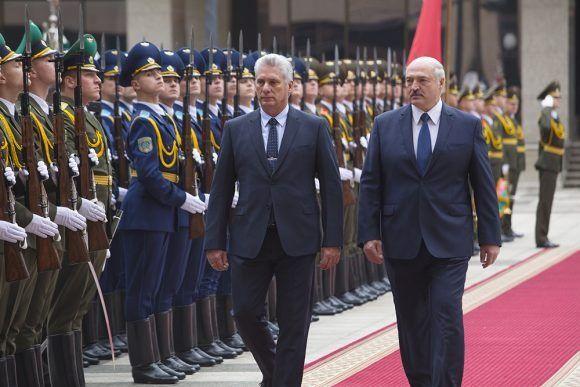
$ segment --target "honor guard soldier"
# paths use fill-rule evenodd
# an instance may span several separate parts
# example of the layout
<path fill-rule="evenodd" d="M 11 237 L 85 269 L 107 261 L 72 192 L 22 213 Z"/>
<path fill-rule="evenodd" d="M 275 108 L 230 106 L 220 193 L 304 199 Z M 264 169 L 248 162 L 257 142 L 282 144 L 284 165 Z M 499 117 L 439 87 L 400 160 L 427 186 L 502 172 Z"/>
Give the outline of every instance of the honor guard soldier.
<path fill-rule="evenodd" d="M 455 74 L 451 74 L 449 84 L 448 90 L 446 96 L 446 102 L 449 106 L 457 108 L 458 106 L 459 89 L 457 77 L 456 78 Z"/>
<path fill-rule="evenodd" d="M 99 71 L 95 65 L 96 41 L 92 35 L 86 34 L 74 43 L 63 58 L 63 71 L 61 85 L 61 104 L 66 150 L 69 155 L 73 155 L 81 160 L 79 168 L 83 171 L 83 159 L 87 164 L 79 179 L 80 206 L 78 210 L 89 221 L 95 223 L 95 229 L 88 231 L 90 258 L 97 278 L 100 276 L 108 253 L 108 240 L 105 232 L 106 210 L 111 204 L 112 172 L 105 133 L 98 119 L 90 112 L 85 109 L 88 104 L 99 99 L 101 81 L 98 75 Z M 48 322 L 49 346 L 49 361 L 52 385 L 59 385 L 66 378 L 78 378 L 79 383 L 84 383 L 83 364 L 81 345 L 89 346 L 102 356 L 111 356 L 108 349 L 98 345 L 98 335 L 87 331 L 82 339 L 81 330 L 84 316 L 90 309 L 95 310 L 97 305 L 92 305 L 96 291 L 96 284 L 88 264 L 73 264 L 69 255 L 65 254 L 63 265 L 58 278 Z M 74 345 L 76 375 L 68 373 L 69 369 L 63 365 L 70 364 L 69 353 L 71 341 Z M 91 247 L 91 240 L 96 234 L 100 235 L 98 247 Z M 76 123 L 76 116 L 84 117 L 84 122 Z M 86 144 L 87 154 L 82 154 L 82 143 Z M 83 192 L 82 181 L 86 181 L 86 192 Z"/>
<path fill-rule="evenodd" d="M 10 271 L 18 269 L 8 264 L 8 245 L 4 244 L 0 284 L 0 385 L 16 385 L 17 375 L 16 347 L 15 340 L 26 317 L 29 303 L 34 292 L 37 267 L 37 254 L 35 250 L 36 237 L 52 239 L 58 232 L 58 226 L 47 217 L 38 215 L 24 206 L 25 188 L 26 174 L 38 174 L 42 180 L 48 178 L 48 171 L 44 162 L 40 161 L 37 170 L 26 170 L 24 166 L 22 128 L 16 118 L 16 104 L 19 95 L 23 90 L 23 67 L 21 63 L 22 56 L 14 52 L 5 43 L 4 38 L 0 34 L 0 123 L 2 140 L 0 149 L 3 165 L 8 166 L 2 170 L 7 188 L 10 183 L 14 188 L 17 202 L 12 203 L 14 207 L 16 223 L 20 224 L 25 230 L 11 223 L 3 222 L 2 240 L 18 241 L 23 242 L 28 232 L 27 243 L 29 247 L 22 251 L 22 243 L 19 248 L 23 254 L 18 261 L 22 273 L 15 278 Z M 38 362 L 33 362 L 40 353 L 36 350 L 28 348 L 27 352 L 18 354 L 19 370 L 24 364 L 37 367 L 27 372 L 38 372 Z M 11 165 L 18 170 L 21 177 L 16 181 Z M 53 206 L 50 212 L 53 219 L 55 214 Z M 3 211 L 8 208 L 8 203 L 4 203 Z"/>
<path fill-rule="evenodd" d="M 464 88 L 460 93 L 458 97 L 458 107 L 459 109 L 468 113 L 472 112 L 474 109 L 474 102 L 475 98 L 472 92 L 469 88 Z"/>
<path fill-rule="evenodd" d="M 540 133 L 540 140 L 539 155 L 535 167 L 539 172 L 540 183 L 539 198 L 536 215 L 535 239 L 538 248 L 551 248 L 558 247 L 558 244 L 551 242 L 548 237 L 551 212 L 558 174 L 561 172 L 564 152 L 565 134 L 565 129 L 558 112 L 561 102 L 560 82 L 552 81 L 538 96 L 542 110 L 538 122 Z"/>
<path fill-rule="evenodd" d="M 239 97 L 238 95 L 239 103 L 240 113 L 247 114 L 253 111 L 254 109 L 253 103 L 256 97 L 256 90 L 254 70 L 255 58 L 249 55 L 246 55 L 243 60 L 243 68 L 241 72 L 241 79 L 238 81 L 239 85 Z"/>
<path fill-rule="evenodd" d="M 210 116 L 211 128 L 218 146 L 221 140 L 222 122 L 222 114 L 220 106 L 224 93 L 223 66 L 225 68 L 226 57 L 222 50 L 216 48 L 212 48 L 213 62 L 210 69 L 209 56 L 209 47 L 200 52 L 206 63 L 206 68 L 203 72 L 201 78 L 201 91 L 205 102 L 208 106 Z M 208 95 L 205 95 L 206 89 L 206 82 L 208 78 L 212 78 L 208 88 Z M 198 105 L 198 109 L 203 110 L 203 103 Z"/>
<path fill-rule="evenodd" d="M 517 189 L 520 172 L 518 147 L 520 142 L 519 136 L 524 135 L 521 131 L 521 127 L 518 123 L 516 116 L 519 108 L 519 98 L 517 92 L 513 87 L 507 90 L 504 114 L 505 124 L 503 136 L 504 164 L 509 165 L 508 177 L 509 187 L 509 199 L 510 197 L 509 207 L 510 211 L 504 214 L 502 218 L 502 231 L 504 235 L 517 238 L 523 237 L 523 234 L 517 233 L 512 229 L 512 220 L 514 200 Z"/>
<path fill-rule="evenodd" d="M 488 89 L 484 98 L 485 102 L 485 113 L 483 114 L 482 129 L 484 138 L 488 147 L 488 155 L 490 162 L 493 177 L 496 184 L 502 175 L 503 154 L 502 133 L 498 120 L 494 117 L 497 111 L 496 92 L 498 87 L 497 85 Z"/>
<path fill-rule="evenodd" d="M 296 69 L 297 63 L 302 60 L 297 57 L 293 57 L 295 58 L 290 58 L 294 66 L 293 71 L 293 84 L 291 93 L 289 98 L 289 102 L 291 106 L 298 110 L 302 110 L 302 106 L 301 106 L 304 94 L 304 86 L 302 77 Z M 304 66 L 303 62 L 300 66 Z"/>
<path fill-rule="evenodd" d="M 296 62 L 296 71 L 300 73 L 301 77 L 305 80 L 304 91 L 304 111 L 316 115 L 317 113 L 316 101 L 319 93 L 319 83 L 318 85 L 319 78 L 314 67 L 317 67 L 321 64 L 314 58 L 310 57 L 308 58 L 304 58 L 304 68 L 301 67 L 301 62 Z"/>
<path fill-rule="evenodd" d="M 134 88 L 138 97 L 133 104 L 133 121 L 127 143 L 127 151 L 131 164 L 131 182 L 123 206 L 123 215 L 119 227 L 123 232 L 126 278 L 126 310 L 128 345 L 133 378 L 136 383 L 175 383 L 178 379 L 177 373 L 161 362 L 154 314 L 157 295 L 160 288 L 171 235 L 177 231 L 178 209 L 183 209 L 190 213 L 202 213 L 205 209 L 205 203 L 198 197 L 185 192 L 179 186 L 179 156 L 178 143 L 170 118 L 159 104 L 159 96 L 163 90 L 164 85 L 160 70 L 160 51 L 150 42 L 140 42 L 132 48 L 120 76 L 120 86 Z"/>

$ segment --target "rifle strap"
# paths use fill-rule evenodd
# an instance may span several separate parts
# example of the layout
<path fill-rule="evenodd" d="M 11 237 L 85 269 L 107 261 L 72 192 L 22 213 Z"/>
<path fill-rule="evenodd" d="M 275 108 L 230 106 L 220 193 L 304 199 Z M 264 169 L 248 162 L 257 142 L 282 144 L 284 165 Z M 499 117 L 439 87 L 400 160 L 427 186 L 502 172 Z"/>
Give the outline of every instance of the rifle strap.
<path fill-rule="evenodd" d="M 22 150 L 22 146 L 16 141 L 14 134 L 10 125 L 6 119 L 3 114 L 0 114 L 0 124 L 4 129 L 5 134 L 6 134 L 10 151 L 10 157 L 16 168 L 22 168 L 23 166 L 20 162 L 18 155 L 18 152 Z"/>
<path fill-rule="evenodd" d="M 168 169 L 174 167 L 177 161 L 178 157 L 178 147 L 175 140 L 170 151 L 166 150 L 161 133 L 157 124 L 153 118 L 147 116 L 146 120 L 147 119 L 154 129 L 155 133 L 156 133 L 159 152 L 159 159 L 162 165 Z M 171 157 L 168 162 L 165 156 Z"/>
<path fill-rule="evenodd" d="M 46 130 L 44 126 L 35 113 L 30 112 L 34 124 L 37 128 L 39 134 L 41 138 L 44 151 L 44 155 L 49 165 L 52 164 L 52 159 L 51 155 L 53 152 L 53 145 L 47 135 Z"/>
<path fill-rule="evenodd" d="M 88 146 L 94 149 L 96 153 L 98 158 L 102 157 L 105 151 L 105 148 L 103 140 L 102 135 L 99 130 L 96 130 L 96 140 L 92 140 L 85 131 L 85 135 L 87 140 Z M 63 112 L 72 123 L 74 126 L 75 122 L 75 116 L 66 108 L 70 105 L 64 102 L 61 102 L 61 108 Z"/>

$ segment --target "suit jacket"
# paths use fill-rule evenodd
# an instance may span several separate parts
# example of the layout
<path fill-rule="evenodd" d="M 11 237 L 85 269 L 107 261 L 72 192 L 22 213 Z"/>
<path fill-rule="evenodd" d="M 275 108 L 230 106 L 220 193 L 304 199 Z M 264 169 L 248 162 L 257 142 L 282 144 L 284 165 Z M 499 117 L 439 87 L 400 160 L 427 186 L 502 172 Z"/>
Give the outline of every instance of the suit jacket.
<path fill-rule="evenodd" d="M 302 112 L 290 107 L 275 170 L 271 175 L 266 156 L 259 110 L 227 121 L 223 133 L 220 153 L 210 194 L 209 208 L 207 212 L 205 249 L 226 249 L 226 237 L 229 230 L 228 252 L 246 258 L 254 258 L 258 255 L 266 233 L 271 208 L 274 212 L 278 231 L 284 252 L 291 256 L 314 254 L 322 247 L 342 245 L 342 198 L 341 185 L 336 158 L 326 122 L 320 118 Z M 239 181 L 239 199 L 232 218 L 229 222 L 229 214 L 236 181 Z M 314 181 L 316 176 L 320 182 L 321 209 L 319 208 Z"/>
<path fill-rule="evenodd" d="M 425 174 L 421 175 L 418 169 L 412 136 L 412 110 L 410 105 L 384 113 L 376 118 L 371 136 L 360 185 L 359 224 L 359 243 L 363 244 L 370 240 L 382 240 L 385 258 L 411 259 L 418 255 L 422 239 L 431 254 L 439 258 L 471 257 L 473 247 L 473 224 L 469 183 L 471 183 L 477 206 L 479 244 L 501 245 L 498 204 L 480 120 L 473 116 L 443 104 L 437 140 Z"/>

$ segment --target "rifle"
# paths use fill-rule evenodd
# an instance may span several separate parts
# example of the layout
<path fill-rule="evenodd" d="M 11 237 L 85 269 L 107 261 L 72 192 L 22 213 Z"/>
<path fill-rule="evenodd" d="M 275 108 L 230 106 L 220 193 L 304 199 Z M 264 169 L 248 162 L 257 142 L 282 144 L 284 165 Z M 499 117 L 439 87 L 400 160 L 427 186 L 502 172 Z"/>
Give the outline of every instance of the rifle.
<path fill-rule="evenodd" d="M 363 132 L 363 136 L 366 131 L 366 121 L 367 115 L 365 107 L 365 92 L 368 73 L 367 62 L 367 49 L 365 46 L 363 49 L 363 59 L 362 63 L 364 66 L 364 71 L 363 69 L 365 75 L 361 77 L 361 94 L 359 100 L 359 106 L 360 116 L 359 121 L 361 124 L 361 129 Z"/>
<path fill-rule="evenodd" d="M 221 108 L 222 112 L 221 122 L 222 128 L 226 121 L 231 118 L 228 107 L 228 84 L 231 78 L 231 35 L 228 31 L 227 41 L 226 58 L 226 67 L 223 78 L 224 80 L 224 92 L 222 100 L 222 104 Z"/>
<path fill-rule="evenodd" d="M 182 150 L 185 156 L 185 166 L 183 174 L 184 180 L 184 189 L 192 195 L 198 196 L 197 175 L 197 166 L 193 156 L 193 151 L 192 136 L 196 135 L 191 128 L 191 119 L 189 111 L 190 101 L 190 84 L 193 74 L 194 50 L 193 52 L 194 33 L 192 27 L 191 36 L 189 62 L 185 69 L 185 93 L 183 97 L 183 114 L 182 143 Z M 204 234 L 204 221 L 202 212 L 194 214 L 189 214 L 189 235 L 190 239 L 201 238 Z"/>
<path fill-rule="evenodd" d="M 258 57 L 259 59 L 262 55 L 262 44 L 261 33 L 258 33 L 257 38 L 257 47 Z M 260 105 L 259 104 L 259 100 L 256 96 L 253 101 L 254 109 L 255 110 L 259 109 Z"/>
<path fill-rule="evenodd" d="M 239 40 L 239 54 L 238 65 L 236 71 L 236 94 L 234 97 L 234 118 L 239 116 L 243 114 L 240 110 L 239 97 L 240 91 L 239 87 L 239 83 L 241 79 L 243 71 L 243 33 L 240 29 Z"/>
<path fill-rule="evenodd" d="M 390 47 L 388 48 L 387 57 L 387 72 L 385 81 L 385 85 L 384 106 L 385 110 L 387 109 L 388 103 L 389 103 L 388 98 L 387 86 L 390 85 L 391 81 L 392 74 L 391 70 L 392 62 L 392 52 Z M 393 110 L 394 106 L 390 106 L 388 110 Z M 391 89 L 391 93 L 395 92 Z"/>
<path fill-rule="evenodd" d="M 390 74 L 391 90 L 391 109 L 394 110 L 395 108 L 396 99 L 395 95 L 396 85 L 396 76 L 395 72 L 396 58 L 396 52 L 393 52 L 393 60 L 389 69 Z"/>
<path fill-rule="evenodd" d="M 210 44 L 208 60 L 208 67 L 209 71 L 205 74 L 206 79 L 205 86 L 205 102 L 203 110 L 202 127 L 203 152 L 204 162 L 204 185 L 206 192 L 210 191 L 213 178 L 214 169 L 213 162 L 213 153 L 211 141 L 211 137 L 212 133 L 211 128 L 211 123 L 209 113 L 209 86 L 212 81 L 213 51 L 213 39 L 210 33 Z M 186 110 L 184 104 L 184 111 Z"/>
<path fill-rule="evenodd" d="M 82 7 L 80 13 L 79 36 L 79 49 L 76 70 L 76 84 L 74 92 L 75 145 L 80 161 L 80 174 L 79 178 L 80 182 L 79 188 L 81 197 L 88 199 L 94 202 L 98 202 L 92 167 L 91 167 L 88 155 L 89 150 L 85 124 L 85 112 L 82 100 L 82 65 L 84 61 L 84 46 L 83 19 Z M 109 242 L 104 223 L 99 221 L 87 221 L 88 243 L 89 251 L 105 250 L 109 248 Z"/>
<path fill-rule="evenodd" d="M 377 50 L 375 46 L 373 49 L 373 59 L 374 79 L 372 85 L 372 115 L 373 121 L 375 117 L 376 119 L 377 113 L 377 103 L 376 105 L 377 99 L 377 91 L 378 73 L 377 54 Z"/>
<path fill-rule="evenodd" d="M 310 74 L 309 76 L 310 68 L 310 40 L 311 39 L 307 38 L 306 47 L 306 61 L 305 65 L 306 71 L 305 70 L 306 79 L 301 80 L 303 88 L 303 94 L 301 102 L 301 110 L 305 111 L 306 105 L 305 98 L 307 83 L 309 82 Z"/>
<path fill-rule="evenodd" d="M 357 146 L 356 147 L 354 157 L 354 166 L 357 168 L 362 169 L 363 163 L 363 149 L 360 140 L 362 133 L 361 127 L 364 125 L 364 117 L 361 113 L 361 107 L 358 100 L 358 89 L 360 82 L 360 50 L 357 46 L 356 55 L 356 65 L 354 85 L 353 117 L 353 130 L 354 140 Z"/>
<path fill-rule="evenodd" d="M 119 85 L 119 73 L 114 76 L 115 82 L 115 91 L 114 114 L 114 134 L 115 148 L 117 156 L 117 172 L 118 184 L 120 187 L 127 188 L 129 184 L 128 164 L 125 154 L 125 148 L 123 136 L 123 126 L 120 106 Z M 117 62 L 117 68 L 121 71 L 121 59 L 120 40 L 118 36 L 116 38 Z"/>
<path fill-rule="evenodd" d="M 30 111 L 28 83 L 28 77 L 31 70 L 31 61 L 30 22 L 28 14 L 28 7 L 26 7 L 25 26 L 26 44 L 24 52 L 21 58 L 22 62 L 23 82 L 23 92 L 21 96 L 21 118 L 20 122 L 22 131 L 22 151 L 24 168 L 28 170 L 28 176 L 26 186 L 26 204 L 28 209 L 34 214 L 44 217 L 48 217 L 48 201 L 46 192 L 42 181 L 37 170 L 37 163 L 34 140 L 34 133 Z M 58 254 L 53 242 L 60 240 L 60 235 L 56 234 L 53 238 L 43 238 L 36 235 L 37 264 L 38 272 L 53 270 L 57 270 L 61 267 Z"/>
<path fill-rule="evenodd" d="M 406 49 L 403 50 L 402 63 L 402 73 L 401 82 L 402 88 L 400 97 L 400 106 L 403 106 L 404 102 L 404 95 L 405 91 L 404 89 L 405 85 L 406 71 Z"/>
<path fill-rule="evenodd" d="M 57 204 L 60 206 L 67 207 L 76 212 L 78 197 L 74 176 L 71 176 L 69 166 L 69 156 L 66 147 L 65 132 L 63 114 L 61 107 L 61 84 L 62 74 L 64 70 L 62 49 L 63 45 L 63 38 L 62 25 L 59 6 L 58 11 L 58 51 L 53 59 L 55 70 L 55 90 L 53 96 L 53 123 L 55 134 L 55 152 L 58 169 Z M 88 262 L 90 258 L 86 241 L 86 230 L 74 231 L 66 228 L 66 249 L 68 253 L 68 259 L 70 264 L 74 264 Z"/>
<path fill-rule="evenodd" d="M 27 248 L 26 239 L 22 242 L 15 243 L 4 241 L 4 258 L 6 282 L 11 282 L 18 281 L 29 278 L 29 273 L 24 258 L 22 250 Z M 15 205 L 15 200 L 12 189 L 13 183 L 9 182 L 3 176 L 4 183 L 0 185 L 0 202 L 5 210 L 0 211 L 0 220 L 16 223 L 15 214 L 16 216 Z M 6 168 L 3 160 L 0 159 L 0 167 L 4 172 Z"/>
<path fill-rule="evenodd" d="M 337 108 L 337 87 L 339 76 L 338 51 L 338 46 L 335 44 L 334 71 L 335 75 L 333 81 L 332 119 L 332 131 L 339 167 L 345 168 L 346 165 L 344 157 L 339 112 Z M 349 181 L 342 181 L 343 197 L 343 205 L 346 207 L 355 204 L 356 200 L 353 189 Z"/>

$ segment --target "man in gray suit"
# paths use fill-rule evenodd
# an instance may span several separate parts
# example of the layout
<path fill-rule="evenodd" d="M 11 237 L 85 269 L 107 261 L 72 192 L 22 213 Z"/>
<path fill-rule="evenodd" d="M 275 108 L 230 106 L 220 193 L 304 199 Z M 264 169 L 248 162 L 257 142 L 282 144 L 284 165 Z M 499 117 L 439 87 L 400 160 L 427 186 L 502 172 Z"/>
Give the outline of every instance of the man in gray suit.
<path fill-rule="evenodd" d="M 285 57 L 270 53 L 255 63 L 257 93 L 260 109 L 227 122 L 223 130 L 220 154 L 211 191 L 207 217 L 205 247 L 210 264 L 217 270 L 226 270 L 230 263 L 232 268 L 232 292 L 234 299 L 234 314 L 242 337 L 263 372 L 263 386 L 297 386 L 301 384 L 308 331 L 311 319 L 312 288 L 316 253 L 321 252 L 321 268 L 328 269 L 339 261 L 342 242 L 342 197 L 340 176 L 328 126 L 323 119 L 302 112 L 287 105 L 293 79 L 292 67 Z M 276 277 L 278 302 L 277 317 L 280 327 L 280 336 L 276 346 L 269 332 L 264 317 L 265 296 L 273 276 Z M 239 199 L 232 218 L 230 212 L 236 181 L 239 185 Z M 321 207 L 317 201 L 315 178 L 320 182 Z"/>

